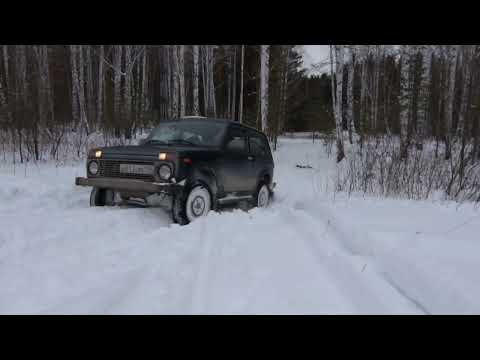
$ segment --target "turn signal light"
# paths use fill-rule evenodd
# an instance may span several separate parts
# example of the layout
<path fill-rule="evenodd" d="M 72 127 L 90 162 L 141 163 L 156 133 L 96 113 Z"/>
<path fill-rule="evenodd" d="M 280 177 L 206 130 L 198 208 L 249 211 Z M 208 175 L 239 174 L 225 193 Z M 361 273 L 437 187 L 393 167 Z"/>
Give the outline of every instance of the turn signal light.
<path fill-rule="evenodd" d="M 192 160 L 189 158 L 184 158 L 183 161 L 185 164 L 192 164 Z"/>

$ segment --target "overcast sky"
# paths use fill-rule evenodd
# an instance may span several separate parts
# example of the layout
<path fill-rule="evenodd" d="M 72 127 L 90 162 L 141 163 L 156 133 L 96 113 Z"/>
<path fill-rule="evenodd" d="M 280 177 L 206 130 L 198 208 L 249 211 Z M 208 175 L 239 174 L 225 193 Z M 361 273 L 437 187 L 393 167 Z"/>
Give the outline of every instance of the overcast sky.
<path fill-rule="evenodd" d="M 305 68 L 310 69 L 311 65 L 329 59 L 329 49 L 328 45 L 303 45 L 304 63 Z M 328 67 L 324 67 L 322 70 L 323 72 L 328 71 Z"/>

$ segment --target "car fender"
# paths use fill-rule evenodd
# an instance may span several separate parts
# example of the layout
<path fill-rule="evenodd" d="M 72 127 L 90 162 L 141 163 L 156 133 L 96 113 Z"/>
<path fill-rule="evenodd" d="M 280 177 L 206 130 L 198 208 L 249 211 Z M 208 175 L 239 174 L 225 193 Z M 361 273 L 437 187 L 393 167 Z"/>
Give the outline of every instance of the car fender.
<path fill-rule="evenodd" d="M 192 169 L 189 179 L 188 183 L 191 187 L 196 183 L 201 182 L 208 186 L 209 190 L 211 193 L 213 202 L 216 203 L 217 196 L 218 190 L 216 175 L 214 171 L 211 167 L 206 164 L 199 164 Z"/>
<path fill-rule="evenodd" d="M 260 171 L 258 176 L 257 181 L 256 189 L 258 189 L 259 186 L 262 181 L 267 177 L 269 178 L 269 183 L 266 185 L 270 185 L 270 184 L 273 180 L 269 170 L 268 168 L 265 168 Z"/>

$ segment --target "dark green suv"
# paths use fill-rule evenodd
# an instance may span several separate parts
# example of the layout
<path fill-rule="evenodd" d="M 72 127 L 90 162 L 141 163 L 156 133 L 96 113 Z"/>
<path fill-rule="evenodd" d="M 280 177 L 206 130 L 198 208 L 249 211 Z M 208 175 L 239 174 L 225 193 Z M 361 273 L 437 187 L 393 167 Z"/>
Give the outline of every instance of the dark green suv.
<path fill-rule="evenodd" d="M 168 203 L 174 221 L 183 225 L 203 216 L 222 205 L 246 201 L 255 206 L 263 207 L 268 206 L 275 186 L 273 182 L 274 163 L 269 144 L 265 135 L 255 129 L 228 120 L 196 117 L 185 117 L 178 119 L 161 122 L 139 145 L 96 148 L 89 151 L 86 167 L 87 177 L 76 177 L 76 185 L 93 187 L 90 199 L 91 206 L 115 205 L 118 198 L 125 202 L 134 199 L 146 200 L 149 196 L 157 194 L 170 199 Z"/>

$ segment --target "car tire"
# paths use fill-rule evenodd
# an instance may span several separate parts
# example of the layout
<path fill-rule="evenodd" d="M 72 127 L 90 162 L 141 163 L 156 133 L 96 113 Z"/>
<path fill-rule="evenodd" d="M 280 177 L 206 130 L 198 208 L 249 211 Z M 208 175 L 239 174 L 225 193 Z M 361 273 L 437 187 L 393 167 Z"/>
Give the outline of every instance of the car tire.
<path fill-rule="evenodd" d="M 114 191 L 109 189 L 105 189 L 94 187 L 91 192 L 90 199 L 90 206 L 94 207 L 95 206 L 113 206 L 114 204 Z"/>
<path fill-rule="evenodd" d="M 263 181 L 259 183 L 259 185 L 256 193 L 254 207 L 264 208 L 268 207 L 271 201 L 271 193 L 269 188 L 267 184 Z"/>
<path fill-rule="evenodd" d="M 181 193 L 174 197 L 172 207 L 172 217 L 174 222 L 183 225 L 189 224 L 199 218 L 207 215 L 212 209 L 212 197 L 208 188 L 202 184 L 197 184 L 190 189 L 189 191 Z"/>

